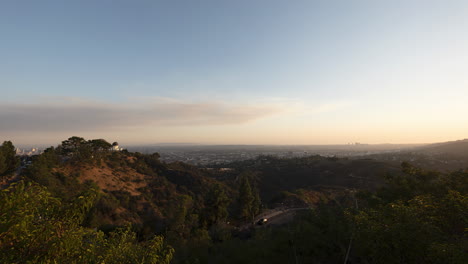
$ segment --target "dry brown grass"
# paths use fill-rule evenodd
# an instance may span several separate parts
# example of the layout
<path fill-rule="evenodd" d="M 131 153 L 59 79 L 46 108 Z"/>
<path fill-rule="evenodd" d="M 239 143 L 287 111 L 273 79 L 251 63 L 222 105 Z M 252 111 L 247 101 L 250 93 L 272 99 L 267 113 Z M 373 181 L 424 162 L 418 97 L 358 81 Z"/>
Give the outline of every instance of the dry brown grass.
<path fill-rule="evenodd" d="M 113 169 L 106 165 L 100 166 L 85 166 L 78 168 L 68 166 L 59 170 L 64 173 L 69 174 L 79 172 L 79 181 L 82 183 L 88 180 L 94 181 L 99 186 L 101 190 L 114 191 L 128 191 L 132 196 L 137 196 L 141 194 L 137 189 L 147 185 L 144 175 L 135 171 L 134 169 L 128 167 L 117 170 Z"/>

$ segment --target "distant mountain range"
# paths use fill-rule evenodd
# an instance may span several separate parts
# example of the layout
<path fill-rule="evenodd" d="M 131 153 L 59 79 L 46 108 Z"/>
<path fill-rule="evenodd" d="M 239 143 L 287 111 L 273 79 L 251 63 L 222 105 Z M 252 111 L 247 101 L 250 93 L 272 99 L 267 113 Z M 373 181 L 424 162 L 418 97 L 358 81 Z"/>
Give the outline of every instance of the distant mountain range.
<path fill-rule="evenodd" d="M 464 139 L 462 140 L 452 141 L 448 142 L 438 143 L 422 146 L 415 149 L 413 151 L 419 152 L 425 154 L 447 154 L 459 156 L 464 157 L 468 157 L 468 139 Z"/>

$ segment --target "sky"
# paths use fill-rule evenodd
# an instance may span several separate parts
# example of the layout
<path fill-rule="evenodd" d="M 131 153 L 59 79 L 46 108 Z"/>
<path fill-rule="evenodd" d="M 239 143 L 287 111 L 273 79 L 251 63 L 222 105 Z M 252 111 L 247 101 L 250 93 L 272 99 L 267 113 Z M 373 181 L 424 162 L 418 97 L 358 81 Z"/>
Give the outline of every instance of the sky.
<path fill-rule="evenodd" d="M 429 143 L 468 138 L 468 1 L 396 0 L 392 1 L 330 0 L 235 0 L 164 1 L 152 0 L 88 0 L 72 1 L 0 0 L 0 140 L 11 140 L 17 144 L 57 144 L 68 137 L 103 138 L 122 145 L 164 143 L 232 144 L 345 144 L 351 142 L 372 143 Z"/>

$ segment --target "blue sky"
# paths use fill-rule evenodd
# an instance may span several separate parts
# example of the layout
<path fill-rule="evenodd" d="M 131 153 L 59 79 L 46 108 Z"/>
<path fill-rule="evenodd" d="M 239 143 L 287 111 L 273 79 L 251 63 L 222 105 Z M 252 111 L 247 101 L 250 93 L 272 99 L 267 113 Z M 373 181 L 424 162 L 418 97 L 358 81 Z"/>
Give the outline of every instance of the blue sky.
<path fill-rule="evenodd" d="M 386 143 L 415 143 L 451 140 L 466 137 L 468 129 L 466 100 L 468 96 L 466 72 L 468 68 L 468 2 L 464 1 L 242 1 L 103 1 L 4 1 L 0 2 L 0 122 L 0 138 L 25 143 L 56 143 L 72 135 L 119 140 L 124 143 L 187 142 L 218 144 L 324 144 L 353 142 Z"/>

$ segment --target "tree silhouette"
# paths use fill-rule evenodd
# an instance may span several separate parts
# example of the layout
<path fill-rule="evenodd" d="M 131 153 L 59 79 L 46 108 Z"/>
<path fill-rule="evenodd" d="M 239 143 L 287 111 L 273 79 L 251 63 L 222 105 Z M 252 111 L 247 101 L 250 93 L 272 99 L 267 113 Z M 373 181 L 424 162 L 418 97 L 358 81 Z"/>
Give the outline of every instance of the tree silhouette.
<path fill-rule="evenodd" d="M 16 155 L 15 148 L 11 141 L 4 141 L 2 145 L 0 147 L 0 175 L 6 175 L 11 174 L 17 169 L 20 164 L 20 160 L 19 159 Z"/>

